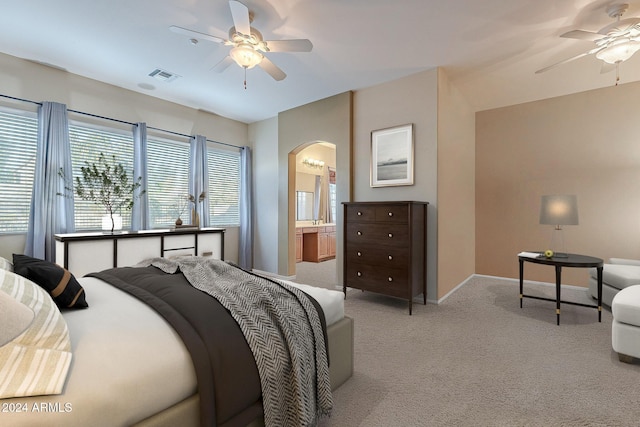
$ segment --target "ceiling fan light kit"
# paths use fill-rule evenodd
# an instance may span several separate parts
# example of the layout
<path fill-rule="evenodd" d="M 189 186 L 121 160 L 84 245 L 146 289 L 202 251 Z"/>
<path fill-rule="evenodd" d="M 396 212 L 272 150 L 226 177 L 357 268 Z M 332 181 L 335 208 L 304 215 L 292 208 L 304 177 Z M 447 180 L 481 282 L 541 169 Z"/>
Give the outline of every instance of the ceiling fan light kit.
<path fill-rule="evenodd" d="M 311 52 L 313 45 L 308 39 L 302 39 L 267 41 L 263 40 L 262 34 L 250 25 L 253 20 L 253 13 L 243 4 L 235 0 L 230 0 L 229 4 L 234 25 L 229 31 L 229 39 L 226 40 L 209 34 L 199 32 L 176 26 L 169 26 L 171 31 L 189 37 L 191 43 L 196 44 L 198 40 L 212 41 L 232 47 L 228 55 L 212 69 L 218 72 L 224 71 L 232 60 L 246 71 L 258 65 L 276 81 L 283 80 L 287 75 L 263 54 L 269 52 Z M 245 90 L 246 88 L 246 76 L 245 78 Z"/>
<path fill-rule="evenodd" d="M 613 42 L 608 46 L 596 53 L 596 57 L 601 60 L 610 64 L 617 64 L 625 61 L 631 57 L 636 52 L 640 49 L 640 41 L 633 40 L 626 38 L 624 39 L 620 39 Z"/>
<path fill-rule="evenodd" d="M 233 48 L 232 48 L 229 54 L 234 61 L 240 66 L 247 69 L 251 69 L 260 63 L 263 59 L 263 55 L 252 47 L 245 44 L 241 44 Z"/>
<path fill-rule="evenodd" d="M 568 38 L 591 41 L 595 43 L 596 47 L 588 51 L 539 70 L 535 73 L 545 72 L 560 65 L 591 54 L 595 54 L 595 57 L 607 64 L 615 65 L 615 67 L 603 66 L 602 72 L 606 72 L 614 69 L 618 70 L 618 65 L 632 57 L 640 48 L 640 18 L 630 18 L 622 20 L 620 19 L 623 14 L 628 8 L 629 4 L 615 4 L 607 7 L 607 14 L 612 18 L 616 19 L 616 22 L 608 25 L 596 32 L 581 30 L 572 30 L 560 35 L 564 38 Z M 619 75 L 616 75 L 616 86 L 619 79 Z"/>

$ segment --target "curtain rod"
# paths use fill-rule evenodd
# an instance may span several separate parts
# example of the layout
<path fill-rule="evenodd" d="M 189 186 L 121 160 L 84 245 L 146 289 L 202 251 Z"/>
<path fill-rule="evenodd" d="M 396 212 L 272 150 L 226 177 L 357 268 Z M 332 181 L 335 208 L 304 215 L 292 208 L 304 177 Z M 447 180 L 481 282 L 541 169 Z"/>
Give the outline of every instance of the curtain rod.
<path fill-rule="evenodd" d="M 137 123 L 134 123 L 121 120 L 98 115 L 93 114 L 71 109 L 67 109 L 68 112 L 84 115 L 92 117 L 116 122 L 133 126 L 137 126 Z M 150 129 L 188 138 L 191 138 L 192 136 L 176 132 L 154 127 L 148 126 L 147 125 L 147 129 Z M 42 103 L 40 102 L 30 100 L 11 96 L 2 94 L 0 94 L 0 97 L 3 97 L 19 101 L 36 104 L 37 105 L 42 105 Z M 206 139 L 207 142 L 233 147 L 241 150 L 245 147 L 238 146 L 233 144 L 225 143 L 213 140 Z"/>

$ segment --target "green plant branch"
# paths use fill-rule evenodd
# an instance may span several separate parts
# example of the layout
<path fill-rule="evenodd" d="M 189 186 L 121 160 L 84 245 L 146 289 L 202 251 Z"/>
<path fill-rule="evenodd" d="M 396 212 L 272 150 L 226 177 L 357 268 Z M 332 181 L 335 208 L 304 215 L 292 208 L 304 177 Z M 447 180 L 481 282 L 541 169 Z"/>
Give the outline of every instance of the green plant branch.
<path fill-rule="evenodd" d="M 63 167 L 59 171 L 59 175 L 65 182 L 65 193 L 61 195 L 72 198 L 74 192 L 81 200 L 90 201 L 102 206 L 112 219 L 112 232 L 113 230 L 113 213 L 123 209 L 131 209 L 135 199 L 144 194 L 146 190 L 142 189 L 136 196 L 135 191 L 141 187 L 142 176 L 135 180 L 131 179 L 122 164 L 118 162 L 114 155 L 109 162 L 103 153 L 100 153 L 96 162 L 85 161 L 85 166 L 80 167 L 80 176 L 76 176 L 72 181 L 75 185 L 69 185 Z"/>

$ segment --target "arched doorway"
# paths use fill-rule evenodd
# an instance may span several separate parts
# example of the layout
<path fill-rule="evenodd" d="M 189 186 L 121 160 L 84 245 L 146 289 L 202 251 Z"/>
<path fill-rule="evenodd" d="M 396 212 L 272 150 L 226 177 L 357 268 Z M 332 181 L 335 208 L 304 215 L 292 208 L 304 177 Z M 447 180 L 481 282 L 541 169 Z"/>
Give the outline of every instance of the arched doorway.
<path fill-rule="evenodd" d="M 336 239 L 337 201 L 336 145 L 328 142 L 317 141 L 302 144 L 290 152 L 291 165 L 295 164 L 295 173 L 290 174 L 290 184 L 295 190 L 290 196 L 289 204 L 294 206 L 288 211 L 294 214 L 296 236 L 294 242 L 294 247 L 289 247 L 289 256 L 294 258 L 295 273 L 297 280 L 311 285 L 325 287 L 333 289 L 336 283 Z"/>

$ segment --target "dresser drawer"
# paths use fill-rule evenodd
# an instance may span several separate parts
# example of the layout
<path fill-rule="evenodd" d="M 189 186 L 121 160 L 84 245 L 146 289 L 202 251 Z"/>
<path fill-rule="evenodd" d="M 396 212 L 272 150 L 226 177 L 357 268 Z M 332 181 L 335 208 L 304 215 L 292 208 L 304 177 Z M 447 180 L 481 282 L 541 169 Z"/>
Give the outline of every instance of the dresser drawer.
<path fill-rule="evenodd" d="M 408 211 L 409 207 L 406 205 L 384 205 L 375 207 L 375 218 L 376 222 L 389 223 L 408 224 Z"/>
<path fill-rule="evenodd" d="M 407 285 L 408 274 L 406 269 L 382 269 L 378 266 L 354 264 L 346 272 L 345 277 L 347 286 L 399 297 L 406 297 L 409 292 Z"/>
<path fill-rule="evenodd" d="M 385 247 L 369 245 L 360 245 L 347 243 L 347 247 L 345 250 L 345 255 L 347 259 L 347 263 L 364 264 L 378 265 L 382 268 L 408 268 L 408 253 L 409 251 L 407 247 L 401 247 L 391 246 Z"/>
<path fill-rule="evenodd" d="M 347 222 L 374 222 L 376 215 L 376 206 L 356 205 L 350 205 L 346 207 L 346 218 Z"/>
<path fill-rule="evenodd" d="M 352 223 L 347 225 L 345 235 L 348 248 L 353 244 L 359 247 L 366 245 L 380 245 L 400 247 L 407 247 L 409 240 L 409 233 L 407 225 L 385 224 L 374 224 Z"/>

